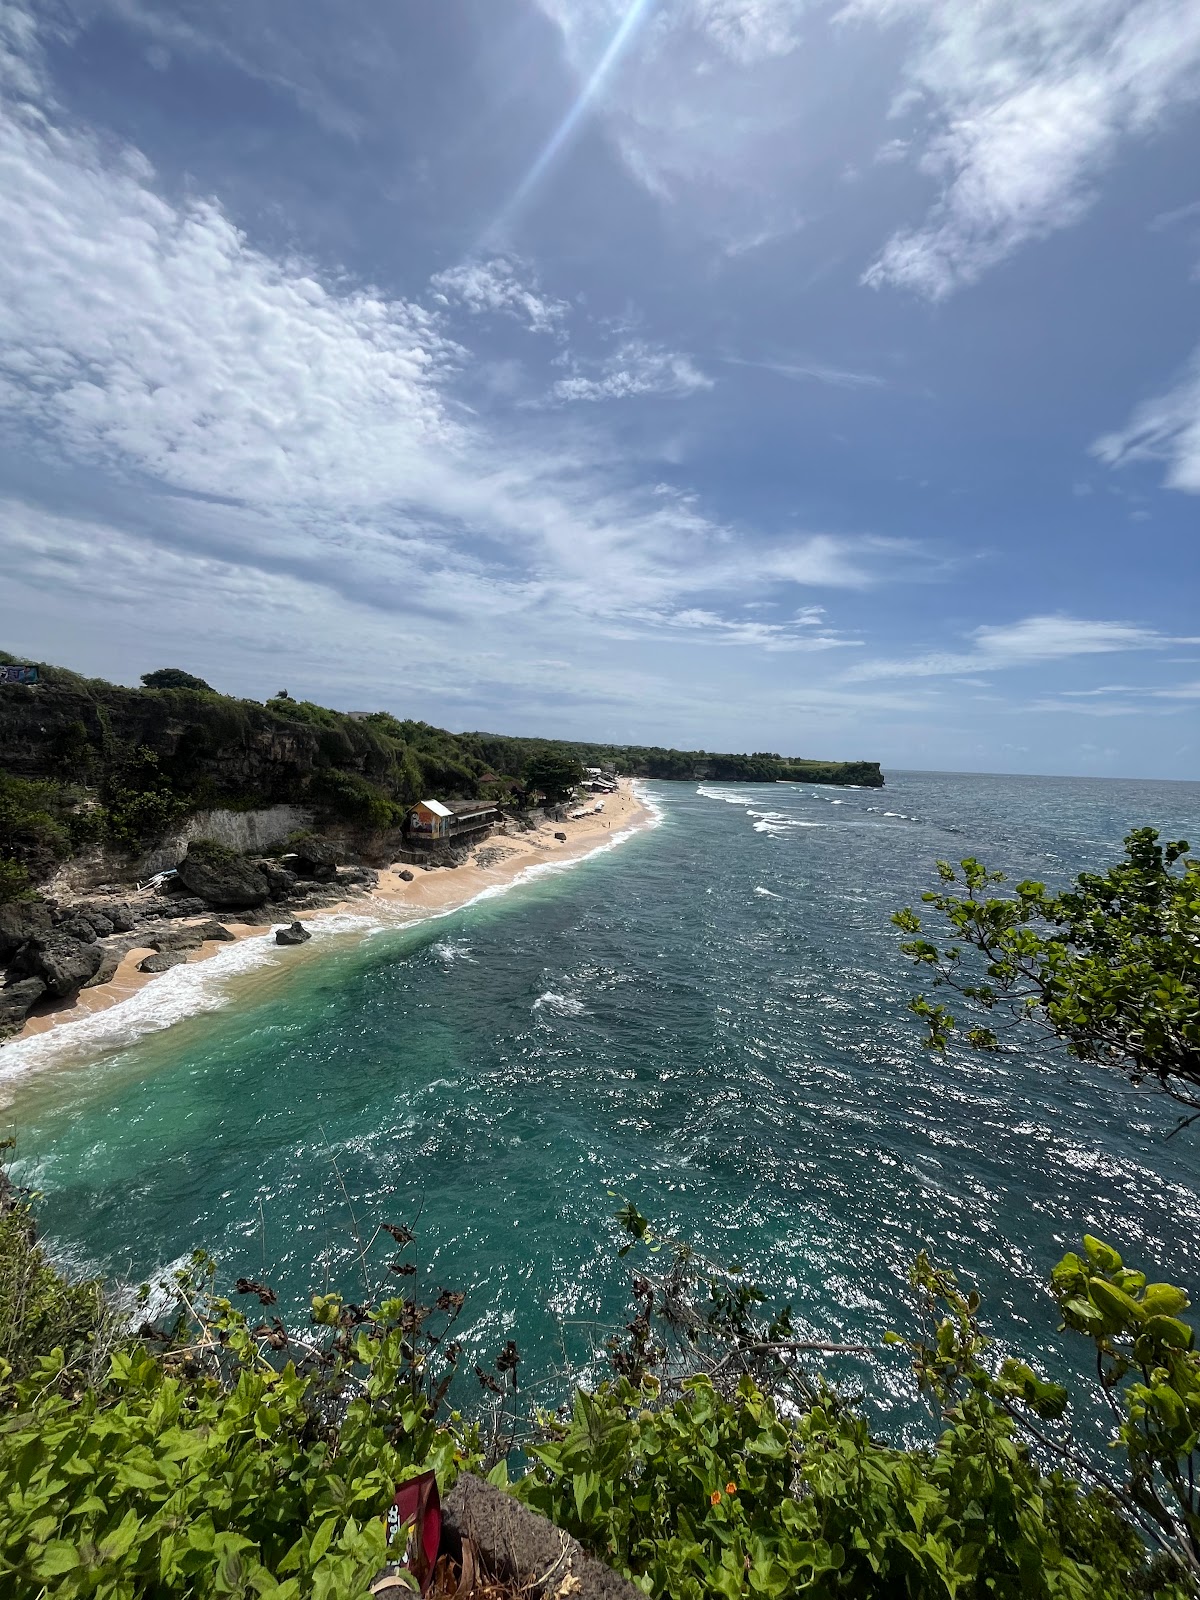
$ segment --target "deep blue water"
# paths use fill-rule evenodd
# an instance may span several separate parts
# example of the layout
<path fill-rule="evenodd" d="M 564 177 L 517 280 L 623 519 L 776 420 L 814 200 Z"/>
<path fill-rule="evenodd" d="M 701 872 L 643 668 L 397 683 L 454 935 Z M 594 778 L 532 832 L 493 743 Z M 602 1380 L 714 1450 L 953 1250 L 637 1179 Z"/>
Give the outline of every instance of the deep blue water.
<path fill-rule="evenodd" d="M 1128 1258 L 1200 1291 L 1200 1125 L 1165 1143 L 1178 1113 L 1148 1090 L 1054 1055 L 928 1055 L 904 1003 L 917 985 L 888 915 L 932 883 L 935 858 L 977 854 L 999 869 L 1054 881 L 1114 859 L 1129 827 L 1151 822 L 1170 837 L 1200 834 L 1200 785 L 900 773 L 881 792 L 786 785 L 647 785 L 664 820 L 614 851 L 418 928 L 331 936 L 239 977 L 181 968 L 145 990 L 160 1011 L 188 1008 L 188 982 L 230 1003 L 128 1043 L 118 1013 L 0 1053 L 22 1177 L 45 1190 L 44 1225 L 66 1256 L 137 1280 L 205 1243 L 231 1275 L 266 1272 L 294 1307 L 311 1286 L 358 1293 L 351 1219 L 416 1221 L 425 1285 L 467 1289 L 469 1335 L 483 1354 L 516 1336 L 528 1376 L 554 1391 L 562 1365 L 586 1360 L 602 1326 L 622 1322 L 624 1270 L 614 1259 L 613 1191 L 630 1197 L 662 1229 L 742 1266 L 819 1337 L 871 1340 L 906 1320 L 905 1272 L 921 1247 L 979 1282 L 996 1332 L 1064 1372 L 1072 1363 L 1042 1285 L 1048 1267 L 1087 1230 L 1111 1240 Z M 902 1364 L 881 1358 L 873 1385 L 898 1428 L 912 1413 Z M 856 1385 L 863 1370 L 845 1361 L 834 1375 Z"/>

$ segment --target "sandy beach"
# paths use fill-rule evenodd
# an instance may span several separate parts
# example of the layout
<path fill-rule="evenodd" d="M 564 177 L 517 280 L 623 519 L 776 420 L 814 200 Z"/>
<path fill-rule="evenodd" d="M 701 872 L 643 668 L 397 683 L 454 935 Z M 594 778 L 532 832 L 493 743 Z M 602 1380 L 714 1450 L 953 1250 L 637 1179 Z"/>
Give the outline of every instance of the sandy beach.
<path fill-rule="evenodd" d="M 655 817 L 629 780 L 621 779 L 618 792 L 604 796 L 604 810 L 578 819 L 543 823 L 531 831 L 519 831 L 504 823 L 472 851 L 470 862 L 457 868 L 411 868 L 413 881 L 401 879 L 399 866 L 380 869 L 378 885 L 369 892 L 301 916 L 306 926 L 348 912 L 369 915 L 374 910 L 404 923 L 458 909 L 490 887 L 504 886 L 538 863 L 565 864 L 590 854 L 615 839 L 650 825 Z M 73 998 L 52 1004 L 31 1015 L 13 1040 L 24 1039 L 116 1007 L 156 981 L 156 975 L 139 972 L 138 965 L 151 951 L 149 946 L 128 950 L 109 983 L 81 991 Z M 215 913 L 180 923 L 182 927 L 218 918 L 235 940 L 262 939 L 274 942 L 274 931 L 286 918 L 270 926 L 240 923 Z M 212 940 L 187 956 L 189 963 L 203 961 L 228 946 Z M 555 833 L 566 834 L 565 840 L 555 839 Z"/>

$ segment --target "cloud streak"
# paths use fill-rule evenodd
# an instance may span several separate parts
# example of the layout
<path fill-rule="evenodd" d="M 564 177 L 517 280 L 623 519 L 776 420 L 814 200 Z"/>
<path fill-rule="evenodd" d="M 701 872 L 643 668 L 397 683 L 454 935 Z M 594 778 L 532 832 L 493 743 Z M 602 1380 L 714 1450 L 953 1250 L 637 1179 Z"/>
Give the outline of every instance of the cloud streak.
<path fill-rule="evenodd" d="M 1155 630 L 1127 622 L 1095 621 L 1060 615 L 1034 615 L 1008 625 L 982 625 L 970 633 L 971 648 L 962 652 L 936 652 L 907 659 L 866 661 L 848 671 L 847 680 L 954 676 L 965 672 L 1023 668 L 1076 657 L 1134 651 L 1155 651 L 1183 641 Z"/>

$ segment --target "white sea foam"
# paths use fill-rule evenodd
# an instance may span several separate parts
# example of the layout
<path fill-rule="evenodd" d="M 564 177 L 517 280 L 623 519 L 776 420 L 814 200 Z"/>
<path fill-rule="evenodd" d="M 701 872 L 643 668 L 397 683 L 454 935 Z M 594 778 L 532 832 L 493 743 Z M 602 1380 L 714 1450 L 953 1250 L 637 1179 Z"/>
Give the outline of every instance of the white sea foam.
<path fill-rule="evenodd" d="M 182 964 L 159 976 L 126 999 L 101 1012 L 81 1014 L 43 1033 L 7 1043 L 0 1052 L 0 1085 L 26 1072 L 93 1055 L 115 1053 L 194 1014 L 219 1010 L 230 1002 L 229 981 L 262 967 L 287 961 L 293 953 L 277 945 L 268 934 L 231 943 L 201 962 Z M 315 941 L 352 933 L 365 934 L 380 929 L 378 917 L 342 913 L 313 919 L 311 929 Z M 273 927 L 287 926 L 283 920 Z"/>
<path fill-rule="evenodd" d="M 755 886 L 754 893 L 760 896 L 783 899 L 783 896 L 762 886 Z"/>
<path fill-rule="evenodd" d="M 133 995 L 100 1012 L 80 1014 L 44 1033 L 13 1041 L 0 1048 L 0 1104 L 5 1103 L 7 1085 L 30 1071 L 113 1054 L 196 1014 L 220 1010 L 231 1002 L 230 980 L 257 969 L 287 960 L 293 953 L 277 945 L 269 935 L 231 943 L 203 961 L 183 964 L 157 977 Z M 661 825 L 666 813 L 636 781 L 631 786 L 650 819 L 619 830 L 591 851 L 566 861 L 534 863 L 503 884 L 490 885 L 462 904 L 438 911 L 419 914 L 370 898 L 371 914 L 345 913 L 315 916 L 309 925 L 315 941 L 347 933 L 370 937 L 457 914 L 466 907 L 501 895 L 542 875 L 566 871 L 595 856 L 609 852 L 641 831 Z M 271 928 L 287 926 L 282 920 Z"/>
<path fill-rule="evenodd" d="M 584 1002 L 575 997 L 547 990 L 535 1001 L 532 1009 L 536 1011 L 544 1009 L 561 1016 L 575 1016 L 589 1014 Z"/>
<path fill-rule="evenodd" d="M 749 807 L 755 797 L 749 796 L 725 789 L 716 788 L 700 784 L 697 788 L 696 793 L 706 798 L 722 801 L 731 804 Z"/>
<path fill-rule="evenodd" d="M 450 939 L 436 941 L 431 947 L 431 952 L 447 964 L 451 964 L 461 961 L 471 964 L 475 964 L 474 959 L 470 952 L 471 947 L 464 942 Z"/>

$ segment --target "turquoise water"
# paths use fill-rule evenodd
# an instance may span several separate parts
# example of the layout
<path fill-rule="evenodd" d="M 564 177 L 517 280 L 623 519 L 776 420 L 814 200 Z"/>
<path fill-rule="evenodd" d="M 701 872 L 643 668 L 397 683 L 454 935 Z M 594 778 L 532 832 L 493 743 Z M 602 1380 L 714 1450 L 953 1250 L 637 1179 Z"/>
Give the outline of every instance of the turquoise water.
<path fill-rule="evenodd" d="M 660 1226 L 746 1268 L 821 1338 L 871 1341 L 904 1318 L 906 1265 L 920 1247 L 980 1281 L 995 1328 L 1062 1371 L 1064 1357 L 1042 1281 L 1049 1265 L 1087 1229 L 1110 1239 L 1129 1256 L 1200 1291 L 1200 1126 L 1164 1143 L 1177 1114 L 1150 1092 L 1050 1055 L 929 1057 L 903 1004 L 915 985 L 888 914 L 930 884 L 934 859 L 977 853 L 999 868 L 1053 880 L 1112 859 L 1127 828 L 1150 821 L 1172 837 L 1200 833 L 1200 785 L 899 774 L 881 792 L 786 785 L 647 785 L 663 822 L 606 854 L 417 928 L 335 933 L 250 971 L 231 970 L 263 954 L 240 945 L 227 960 L 166 975 L 127 1009 L 0 1052 L 0 1081 L 19 1140 L 19 1174 L 45 1191 L 44 1224 L 66 1257 L 138 1280 L 205 1243 L 231 1275 L 265 1272 L 294 1309 L 311 1287 L 358 1292 L 352 1222 L 416 1221 L 425 1286 L 468 1291 L 468 1341 L 483 1355 L 516 1336 L 528 1376 L 553 1389 L 594 1350 L 598 1326 L 622 1321 L 624 1271 L 614 1260 L 611 1190 L 630 1197 Z M 875 1387 L 900 1426 L 912 1402 L 900 1365 L 882 1359 Z M 222 1003 L 133 1040 L 147 1018 Z M 863 1373 L 847 1361 L 837 1374 L 854 1383 Z"/>

